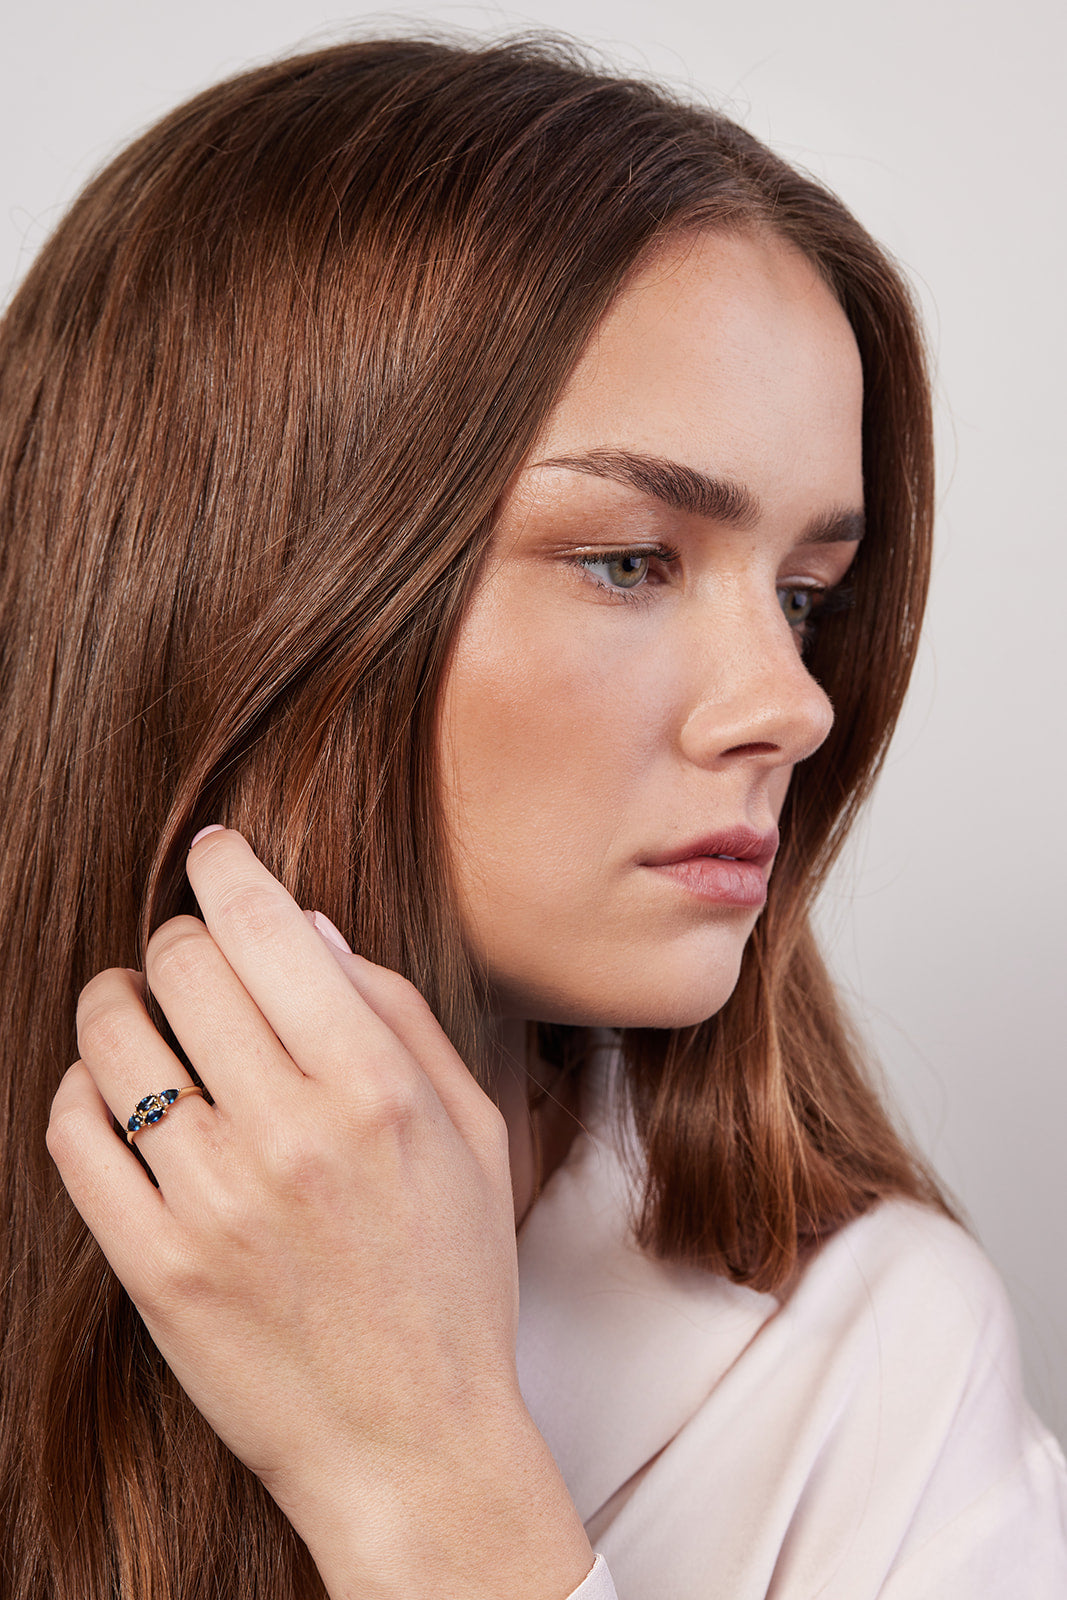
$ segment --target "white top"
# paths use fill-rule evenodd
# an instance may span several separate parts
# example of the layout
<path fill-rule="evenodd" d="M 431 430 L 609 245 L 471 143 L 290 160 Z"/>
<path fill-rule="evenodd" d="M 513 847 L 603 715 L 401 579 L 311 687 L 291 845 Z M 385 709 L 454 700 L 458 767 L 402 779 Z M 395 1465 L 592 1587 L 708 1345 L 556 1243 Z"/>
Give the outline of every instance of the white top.
<path fill-rule="evenodd" d="M 616 1064 L 601 1057 L 582 1090 L 585 1127 L 524 1223 L 519 1235 L 520 1323 L 517 1351 L 521 1391 L 562 1472 L 598 1557 L 595 1568 L 569 1600 L 939 1600 L 1067 1600 L 1067 1472 L 1061 1450 L 1024 1402 L 1013 1318 L 999 1278 L 969 1235 L 942 1216 L 910 1202 L 885 1202 L 829 1240 L 786 1294 L 755 1293 L 706 1272 L 652 1261 L 628 1241 L 627 1207 L 634 1189 L 606 1123 Z"/>

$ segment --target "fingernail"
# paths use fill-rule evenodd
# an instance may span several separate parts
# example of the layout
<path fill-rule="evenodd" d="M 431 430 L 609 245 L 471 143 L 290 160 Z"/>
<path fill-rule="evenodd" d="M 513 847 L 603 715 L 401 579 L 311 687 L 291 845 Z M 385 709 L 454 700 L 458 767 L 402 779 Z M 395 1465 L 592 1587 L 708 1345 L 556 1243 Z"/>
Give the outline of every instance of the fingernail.
<path fill-rule="evenodd" d="M 224 831 L 222 825 L 216 824 L 211 824 L 198 831 L 193 838 L 190 844 L 190 850 L 201 839 L 207 835 L 216 831 Z"/>
<path fill-rule="evenodd" d="M 318 910 L 307 912 L 309 919 L 326 941 L 337 950 L 347 954 L 353 953 L 344 937 L 329 918 Z"/>

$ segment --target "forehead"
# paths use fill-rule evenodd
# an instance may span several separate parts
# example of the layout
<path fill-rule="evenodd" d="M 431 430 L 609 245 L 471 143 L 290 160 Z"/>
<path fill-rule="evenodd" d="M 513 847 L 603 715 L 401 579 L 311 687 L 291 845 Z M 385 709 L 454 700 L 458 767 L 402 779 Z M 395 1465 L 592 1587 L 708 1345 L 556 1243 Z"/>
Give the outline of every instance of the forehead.
<path fill-rule="evenodd" d="M 667 457 L 747 484 L 768 505 L 800 497 L 862 505 L 861 435 L 863 380 L 858 348 L 845 314 L 811 261 L 771 233 L 705 233 L 675 241 L 639 270 L 617 298 L 587 346 L 537 444 L 535 459 L 608 446 Z"/>

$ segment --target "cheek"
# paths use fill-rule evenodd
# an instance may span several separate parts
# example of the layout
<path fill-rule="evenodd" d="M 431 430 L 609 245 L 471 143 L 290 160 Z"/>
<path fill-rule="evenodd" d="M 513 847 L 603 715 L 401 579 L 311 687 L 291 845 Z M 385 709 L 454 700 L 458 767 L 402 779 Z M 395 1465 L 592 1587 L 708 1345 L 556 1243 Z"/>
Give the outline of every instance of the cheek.
<path fill-rule="evenodd" d="M 618 825 L 627 797 L 645 766 L 653 739 L 654 697 L 647 682 L 639 688 L 633 668 L 622 677 L 619 663 L 607 659 L 596 629 L 562 625 L 548 608 L 520 607 L 488 596 L 476 604 L 460 635 L 443 693 L 439 726 L 444 806 L 451 835 L 459 850 L 476 850 L 480 862 L 510 858 L 515 872 L 553 874 L 553 862 L 573 872 L 576 852 L 591 849 Z"/>
<path fill-rule="evenodd" d="M 483 592 L 467 616 L 443 686 L 438 724 L 442 808 L 451 848 L 453 881 L 467 948 L 489 973 L 502 1014 L 589 1025 L 667 1027 L 692 1025 L 715 1012 L 730 994 L 752 919 L 711 917 L 666 901 L 633 869 L 641 847 L 650 844 L 677 779 L 676 725 L 686 673 L 648 621 L 615 607 L 534 605 L 518 585 L 503 604 Z"/>

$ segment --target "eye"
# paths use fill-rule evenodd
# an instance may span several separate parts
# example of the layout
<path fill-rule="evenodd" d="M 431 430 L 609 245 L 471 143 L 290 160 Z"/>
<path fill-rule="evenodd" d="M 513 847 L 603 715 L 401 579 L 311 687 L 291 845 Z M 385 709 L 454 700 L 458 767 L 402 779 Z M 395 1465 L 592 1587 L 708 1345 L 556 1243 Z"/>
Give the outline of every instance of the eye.
<path fill-rule="evenodd" d="M 643 584 L 648 575 L 653 552 L 634 550 L 625 550 L 616 552 L 607 552 L 595 557 L 582 557 L 580 564 L 604 587 L 621 590 L 632 590 Z"/>
<path fill-rule="evenodd" d="M 777 593 L 782 611 L 791 627 L 804 630 L 806 624 L 810 622 L 819 607 L 819 602 L 825 591 L 813 588 L 785 586 L 778 588 Z"/>
<path fill-rule="evenodd" d="M 778 586 L 777 593 L 782 611 L 801 644 L 802 648 L 810 643 L 823 619 L 832 614 L 849 610 L 855 604 L 855 588 L 841 584 L 831 587 L 787 585 Z"/>
<path fill-rule="evenodd" d="M 670 580 L 670 573 L 680 558 L 678 550 L 659 544 L 614 549 L 602 549 L 573 554 L 568 558 L 607 597 L 622 601 L 642 602 L 653 599 L 655 590 Z"/>

